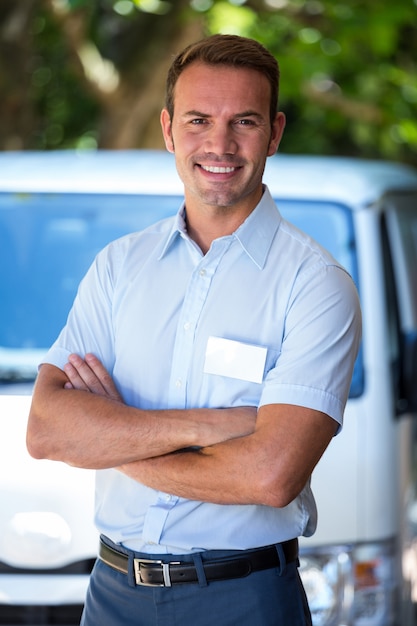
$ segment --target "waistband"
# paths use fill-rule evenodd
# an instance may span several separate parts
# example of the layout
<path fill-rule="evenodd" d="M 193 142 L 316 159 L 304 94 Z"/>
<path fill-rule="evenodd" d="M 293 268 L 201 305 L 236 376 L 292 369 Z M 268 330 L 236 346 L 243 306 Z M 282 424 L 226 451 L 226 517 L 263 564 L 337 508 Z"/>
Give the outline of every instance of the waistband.
<path fill-rule="evenodd" d="M 281 543 L 256 549 L 237 551 L 232 555 L 226 557 L 202 560 L 202 565 L 207 582 L 246 577 L 254 572 L 277 567 L 282 568 L 288 563 L 298 560 L 298 542 L 296 538 Z M 133 558 L 134 577 L 136 585 L 170 587 L 177 584 L 194 583 L 199 582 L 198 569 L 194 563 L 181 561 L 181 555 L 174 555 L 165 559 Z M 127 575 L 129 571 L 129 555 L 109 545 L 104 539 L 100 537 L 99 558 L 107 565 L 120 572 Z"/>

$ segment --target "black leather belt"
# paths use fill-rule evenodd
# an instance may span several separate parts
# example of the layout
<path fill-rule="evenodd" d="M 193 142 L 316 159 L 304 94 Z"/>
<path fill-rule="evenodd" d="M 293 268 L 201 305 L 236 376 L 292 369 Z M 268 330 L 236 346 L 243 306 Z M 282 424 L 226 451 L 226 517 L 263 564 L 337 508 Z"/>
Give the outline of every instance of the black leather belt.
<path fill-rule="evenodd" d="M 244 551 L 240 554 L 232 557 L 202 561 L 207 582 L 245 577 L 253 572 L 281 566 L 276 545 L 263 548 Z M 175 584 L 192 583 L 198 582 L 198 577 L 195 565 L 191 562 L 151 560 L 139 558 L 133 560 L 136 585 L 169 587 Z M 124 574 L 128 574 L 128 555 L 113 548 L 100 539 L 99 556 L 104 563 Z M 293 539 L 280 544 L 287 563 L 295 561 L 298 557 L 298 539 Z"/>

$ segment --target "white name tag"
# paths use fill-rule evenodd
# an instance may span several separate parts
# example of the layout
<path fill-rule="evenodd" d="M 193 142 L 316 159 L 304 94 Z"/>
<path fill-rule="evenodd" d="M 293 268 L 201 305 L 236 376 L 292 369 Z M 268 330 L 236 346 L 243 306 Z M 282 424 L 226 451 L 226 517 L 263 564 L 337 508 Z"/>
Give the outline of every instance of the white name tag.
<path fill-rule="evenodd" d="M 204 371 L 206 373 L 229 377 L 256 383 L 262 383 L 267 353 L 267 348 L 248 344 L 232 340 L 211 336 L 208 340 L 205 358 Z"/>

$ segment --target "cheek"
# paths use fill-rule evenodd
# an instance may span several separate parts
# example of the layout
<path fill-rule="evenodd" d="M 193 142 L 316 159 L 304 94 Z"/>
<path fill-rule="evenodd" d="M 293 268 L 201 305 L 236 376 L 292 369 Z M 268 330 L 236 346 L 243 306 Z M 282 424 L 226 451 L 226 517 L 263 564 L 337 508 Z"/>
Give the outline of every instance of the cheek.
<path fill-rule="evenodd" d="M 172 145 L 177 148 L 176 153 L 180 152 L 180 154 L 184 157 L 190 156 L 197 152 L 201 151 L 202 146 L 203 142 L 202 141 L 197 134 L 187 133 L 173 133 L 172 138 L 171 136 Z"/>

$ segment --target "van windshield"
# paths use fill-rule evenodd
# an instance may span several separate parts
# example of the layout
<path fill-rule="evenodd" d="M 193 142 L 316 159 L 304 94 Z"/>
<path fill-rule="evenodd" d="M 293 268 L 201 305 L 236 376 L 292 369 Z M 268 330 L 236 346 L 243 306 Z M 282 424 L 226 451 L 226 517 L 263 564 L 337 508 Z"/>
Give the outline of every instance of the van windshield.
<path fill-rule="evenodd" d="M 24 194 L 0 193 L 0 262 L 2 270 L 0 285 L 0 381 L 34 380 L 39 362 L 62 328 L 76 293 L 78 285 L 97 253 L 109 242 L 130 232 L 139 230 L 176 212 L 182 201 L 181 197 L 96 194 L 73 194 L 69 193 L 49 194 L 36 193 Z"/>
<path fill-rule="evenodd" d="M 130 232 L 137 231 L 176 212 L 183 198 L 176 196 L 155 196 L 63 193 L 57 194 L 20 194 L 2 193 L 0 197 L 0 260 L 2 271 L 0 282 L 0 381 L 34 380 L 37 372 L 37 365 L 64 325 L 79 283 L 98 251 L 110 241 Z M 282 215 L 316 239 L 334 255 L 355 278 L 356 272 L 353 232 L 350 211 L 336 205 L 277 200 Z M 358 396 L 358 384 L 352 386 L 352 393 Z"/>

